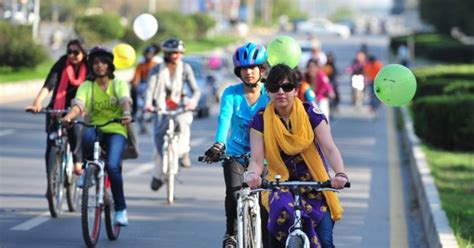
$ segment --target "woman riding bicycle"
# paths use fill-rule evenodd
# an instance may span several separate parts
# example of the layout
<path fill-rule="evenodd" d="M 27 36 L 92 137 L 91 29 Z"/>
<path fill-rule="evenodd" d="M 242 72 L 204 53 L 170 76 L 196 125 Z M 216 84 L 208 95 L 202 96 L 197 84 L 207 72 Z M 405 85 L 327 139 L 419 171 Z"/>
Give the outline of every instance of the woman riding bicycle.
<path fill-rule="evenodd" d="M 122 156 L 127 140 L 127 125 L 131 123 L 131 101 L 128 84 L 124 81 L 115 79 L 113 60 L 114 56 L 111 50 L 102 46 L 98 46 L 91 49 L 88 56 L 88 67 L 91 72 L 90 79 L 80 86 L 77 92 L 76 97 L 73 101 L 71 111 L 63 118 L 64 122 L 70 122 L 79 115 L 88 115 L 92 124 L 102 124 L 114 118 L 122 118 L 122 123 L 112 123 L 104 127 L 100 128 L 100 143 L 106 148 L 106 169 L 110 179 L 115 209 L 115 223 L 124 226 L 128 225 L 128 221 L 123 186 L 123 182 L 121 165 Z M 84 158 L 88 159 L 92 158 L 93 148 L 96 133 L 93 128 L 85 128 L 82 139 L 82 146 Z"/>
<path fill-rule="evenodd" d="M 250 138 L 252 160 L 246 173 L 247 182 L 250 187 L 258 187 L 261 183 L 260 175 L 264 167 L 264 159 L 266 159 L 269 172 L 266 180 L 274 180 L 275 175 L 281 175 L 282 181 L 325 181 L 330 179 L 333 188 L 342 189 L 347 181 L 343 161 L 338 149 L 335 145 L 326 118 L 320 109 L 314 104 L 301 102 L 297 97 L 299 83 L 294 76 L 292 69 L 285 65 L 277 64 L 270 71 L 266 83 L 266 88 L 271 99 L 270 103 L 265 109 L 258 112 L 251 123 Z M 304 230 L 311 241 L 311 247 L 334 247 L 332 239 L 332 231 L 334 222 L 342 217 L 342 209 L 336 194 L 327 191 L 321 194 L 312 192 L 306 192 L 302 194 Z M 294 221 L 292 216 L 293 210 L 291 206 L 293 199 L 292 193 L 285 189 L 281 189 L 262 195 L 262 201 L 269 210 L 269 217 L 268 228 L 271 235 L 271 247 L 284 247 L 289 228 Z M 327 158 L 332 168 L 336 173 L 335 177 L 330 178 L 325 158 Z"/>
<path fill-rule="evenodd" d="M 176 39 L 168 39 L 162 43 L 161 47 L 164 52 L 164 62 L 153 68 L 149 75 L 148 83 L 149 85 L 146 95 L 145 106 L 145 111 L 164 110 L 173 110 L 183 104 L 186 110 L 195 110 L 201 95 L 194 73 L 190 65 L 182 61 L 182 57 L 185 50 L 183 41 Z M 152 173 L 151 189 L 156 191 L 163 185 L 162 160 L 162 150 L 165 134 L 168 128 L 168 119 L 159 114 L 154 116 L 154 139 L 157 152 L 157 157 L 155 166 Z M 189 156 L 190 149 L 191 125 L 193 120 L 193 116 L 192 112 L 186 112 L 176 117 L 177 122 L 180 129 L 179 136 L 179 161 L 182 167 L 191 167 L 191 162 Z M 192 95 L 185 100 L 185 84 Z"/>
<path fill-rule="evenodd" d="M 267 58 L 267 53 L 264 46 L 249 42 L 238 48 L 233 55 L 234 74 L 241 79 L 243 83 L 230 86 L 225 89 L 221 98 L 220 111 L 218 119 L 218 127 L 216 133 L 215 143 L 206 151 L 204 160 L 208 162 L 218 161 L 219 156 L 225 152 L 231 155 L 238 155 L 245 154 L 250 152 L 249 139 L 249 124 L 253 116 L 257 110 L 267 105 L 269 101 L 262 79 L 265 71 L 264 64 Z M 235 222 L 237 215 L 237 202 L 234 194 L 241 188 L 243 181 L 242 176 L 249 161 L 232 160 L 223 162 L 223 170 L 226 189 L 225 203 L 226 221 L 226 231 L 223 243 L 223 247 L 235 247 L 236 243 L 235 234 Z"/>
<path fill-rule="evenodd" d="M 42 102 L 52 91 L 52 96 L 47 108 L 51 109 L 62 110 L 69 108 L 79 86 L 86 80 L 87 72 L 86 60 L 87 52 L 84 42 L 75 38 L 67 43 L 67 53 L 60 58 L 52 67 L 45 81 L 43 86 L 31 105 L 25 109 L 36 113 L 42 110 Z M 45 157 L 46 165 L 48 164 L 48 158 L 52 145 L 56 141 L 49 139 L 49 133 L 56 128 L 51 121 L 51 116 L 46 114 L 46 127 L 47 137 Z M 68 132 L 68 140 L 73 152 L 76 147 L 76 143 L 80 128 L 70 128 Z M 74 171 L 77 175 L 82 173 L 82 154 L 74 153 L 73 158 L 75 165 Z"/>

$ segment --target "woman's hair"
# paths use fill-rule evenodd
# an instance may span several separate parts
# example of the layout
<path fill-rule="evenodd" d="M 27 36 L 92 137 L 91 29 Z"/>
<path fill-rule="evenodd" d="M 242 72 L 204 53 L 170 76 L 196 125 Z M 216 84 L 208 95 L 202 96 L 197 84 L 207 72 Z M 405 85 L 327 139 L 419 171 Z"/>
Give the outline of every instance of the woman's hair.
<path fill-rule="evenodd" d="M 99 54 L 93 57 L 95 58 L 92 59 L 97 59 L 102 62 L 104 62 L 108 65 L 107 72 L 108 70 L 107 75 L 109 79 L 114 79 L 115 77 L 114 73 L 115 69 L 115 67 L 113 63 L 113 60 L 108 56 L 104 54 Z M 96 77 L 96 76 L 94 72 L 92 66 L 91 69 L 91 76 L 94 80 Z M 90 61 L 91 65 L 95 64 L 94 63 L 94 61 Z"/>
<path fill-rule="evenodd" d="M 297 73 L 295 69 L 291 69 L 290 67 L 285 64 L 277 64 L 271 68 L 265 83 L 267 85 L 280 84 L 286 79 L 287 79 L 295 85 L 298 89 L 301 83 L 301 80 L 298 80 Z"/>
<path fill-rule="evenodd" d="M 312 81 L 315 77 L 317 75 L 311 75 L 308 70 L 308 69 L 310 65 L 311 64 L 315 64 L 318 68 L 320 67 L 317 59 L 312 58 L 311 60 L 310 58 L 306 64 L 306 71 L 304 75 L 307 82 L 310 83 L 312 83 L 309 81 Z"/>
<path fill-rule="evenodd" d="M 80 39 L 71 39 L 67 44 L 66 48 L 67 50 L 70 46 L 71 45 L 77 45 L 83 54 L 84 56 L 84 61 L 86 58 L 88 53 L 87 48 L 84 41 Z"/>

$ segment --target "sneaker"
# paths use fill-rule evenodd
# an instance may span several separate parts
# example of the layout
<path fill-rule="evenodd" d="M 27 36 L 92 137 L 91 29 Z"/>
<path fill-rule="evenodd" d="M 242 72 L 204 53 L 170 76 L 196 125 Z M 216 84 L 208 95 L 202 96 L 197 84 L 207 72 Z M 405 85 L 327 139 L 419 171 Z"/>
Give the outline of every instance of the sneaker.
<path fill-rule="evenodd" d="M 163 185 L 163 181 L 160 179 L 156 179 L 158 178 L 153 177 L 151 183 L 151 185 L 150 186 L 153 191 L 158 191 L 161 186 Z"/>
<path fill-rule="evenodd" d="M 180 165 L 185 168 L 190 168 L 191 166 L 191 161 L 189 157 L 189 153 L 185 153 L 179 160 Z"/>
<path fill-rule="evenodd" d="M 125 208 L 124 210 L 120 210 L 115 212 L 115 219 L 114 223 L 117 225 L 123 226 L 127 226 L 128 224 L 127 211 Z"/>
<path fill-rule="evenodd" d="M 228 234 L 227 233 L 224 237 L 223 242 L 223 248 L 235 248 L 237 246 L 237 242 L 235 236 L 232 236 Z"/>

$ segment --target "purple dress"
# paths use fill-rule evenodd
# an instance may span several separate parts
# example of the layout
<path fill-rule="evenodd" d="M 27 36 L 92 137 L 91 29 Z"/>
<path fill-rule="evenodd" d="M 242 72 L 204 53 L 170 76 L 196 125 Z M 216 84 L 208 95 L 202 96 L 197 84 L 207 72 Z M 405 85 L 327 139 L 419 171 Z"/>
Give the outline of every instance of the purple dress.
<path fill-rule="evenodd" d="M 268 229 L 271 235 L 281 242 L 285 242 L 289 229 L 294 222 L 294 215 L 293 204 L 294 200 L 293 195 L 287 187 L 283 187 L 279 190 L 275 190 L 269 194 L 269 204 L 270 210 L 269 214 Z M 305 188 L 299 188 L 301 195 L 301 199 L 302 209 L 301 213 L 303 218 L 303 228 L 310 240 L 311 248 L 321 247 L 320 246 L 315 229 L 325 212 L 329 211 L 325 198 L 321 192 L 315 192 Z M 280 154 L 289 172 L 289 181 L 313 181 L 311 174 L 302 157 L 299 155 L 292 156 L 285 154 L 281 151 Z M 323 120 L 327 122 L 326 118 L 322 112 L 316 107 L 309 103 L 304 103 L 305 110 L 308 114 L 312 129 L 316 128 Z M 250 127 L 263 134 L 264 130 L 263 115 L 263 109 L 255 115 Z M 319 147 L 317 147 L 318 152 L 321 157 L 327 172 L 327 167 L 322 153 Z M 291 123 L 289 125 L 291 130 Z"/>

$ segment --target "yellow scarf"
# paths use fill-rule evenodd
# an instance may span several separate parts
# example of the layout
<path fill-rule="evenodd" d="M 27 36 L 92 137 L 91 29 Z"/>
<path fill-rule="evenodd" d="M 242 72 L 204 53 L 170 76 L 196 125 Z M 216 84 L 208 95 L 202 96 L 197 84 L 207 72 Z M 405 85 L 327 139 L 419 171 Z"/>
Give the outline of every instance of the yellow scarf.
<path fill-rule="evenodd" d="M 295 98 L 294 103 L 293 110 L 290 116 L 290 121 L 292 128 L 292 133 L 287 130 L 275 111 L 273 101 L 268 104 L 263 114 L 264 122 L 264 133 L 263 135 L 265 147 L 265 158 L 268 163 L 269 172 L 267 176 L 267 180 L 274 180 L 274 175 L 281 175 L 282 182 L 289 179 L 289 172 L 280 155 L 280 148 L 285 154 L 292 155 L 300 154 L 304 160 L 309 169 L 310 173 L 315 181 L 327 181 L 329 177 L 317 150 L 314 141 L 314 132 L 311 125 L 306 111 L 302 103 L 299 99 Z M 325 197 L 330 210 L 332 219 L 336 221 L 342 218 L 343 209 L 340 204 L 338 196 L 334 192 L 326 191 L 322 191 Z M 262 199 L 264 205 L 268 210 L 268 198 L 269 192 L 264 192 Z"/>

